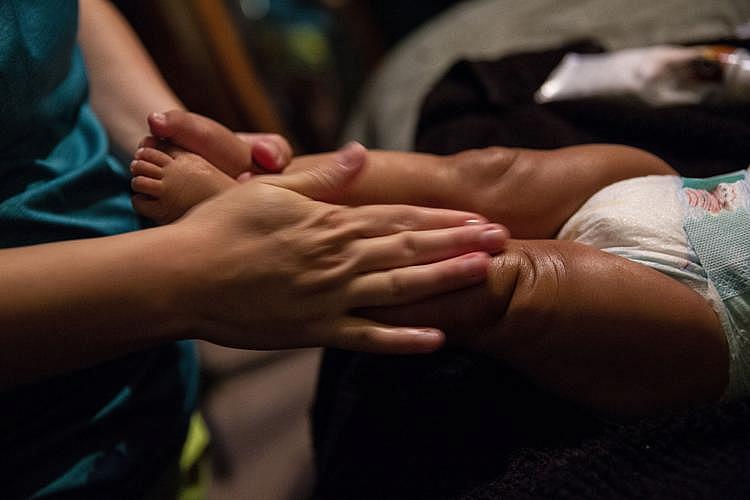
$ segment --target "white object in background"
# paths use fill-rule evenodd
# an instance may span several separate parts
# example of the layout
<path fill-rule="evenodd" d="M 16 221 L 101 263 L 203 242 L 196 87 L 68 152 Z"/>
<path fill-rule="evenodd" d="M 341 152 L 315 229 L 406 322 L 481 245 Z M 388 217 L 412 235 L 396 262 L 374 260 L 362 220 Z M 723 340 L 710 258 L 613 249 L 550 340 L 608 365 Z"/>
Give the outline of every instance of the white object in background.
<path fill-rule="evenodd" d="M 544 103 L 553 101 L 591 97 L 637 97 L 653 106 L 696 104 L 717 89 L 718 83 L 691 78 L 689 65 L 701 57 L 702 48 L 662 45 L 653 47 L 629 49 L 601 54 L 567 54 L 559 65 L 536 93 L 535 98 L 537 102 Z"/>
<path fill-rule="evenodd" d="M 721 62 L 724 68 L 724 81 L 728 92 L 730 96 L 742 99 L 750 99 L 750 52 L 744 49 L 738 49 L 727 55 Z"/>

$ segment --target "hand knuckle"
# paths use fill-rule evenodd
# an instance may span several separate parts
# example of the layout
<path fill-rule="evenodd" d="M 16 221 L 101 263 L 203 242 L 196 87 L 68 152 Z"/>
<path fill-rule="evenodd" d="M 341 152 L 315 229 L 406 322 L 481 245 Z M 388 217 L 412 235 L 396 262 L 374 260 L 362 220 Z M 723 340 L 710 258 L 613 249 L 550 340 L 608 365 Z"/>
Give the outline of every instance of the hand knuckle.
<path fill-rule="evenodd" d="M 404 213 L 399 216 L 395 223 L 396 228 L 400 231 L 404 231 L 416 228 L 417 226 L 417 222 L 415 214 L 410 211 Z"/>
<path fill-rule="evenodd" d="M 414 233 L 409 231 L 404 232 L 400 233 L 399 238 L 401 247 L 405 257 L 408 259 L 412 259 L 416 258 L 419 254 L 419 248 L 418 244 L 417 239 Z"/>
<path fill-rule="evenodd" d="M 329 229 L 335 229 L 341 227 L 344 223 L 346 219 L 345 217 L 345 213 L 341 207 L 331 206 L 322 209 L 316 222 L 322 227 Z"/>
<path fill-rule="evenodd" d="M 387 284 L 388 288 L 388 293 L 391 297 L 396 298 L 401 298 L 405 296 L 407 292 L 407 286 L 406 282 L 402 273 L 398 272 L 391 272 L 388 276 L 388 280 Z"/>

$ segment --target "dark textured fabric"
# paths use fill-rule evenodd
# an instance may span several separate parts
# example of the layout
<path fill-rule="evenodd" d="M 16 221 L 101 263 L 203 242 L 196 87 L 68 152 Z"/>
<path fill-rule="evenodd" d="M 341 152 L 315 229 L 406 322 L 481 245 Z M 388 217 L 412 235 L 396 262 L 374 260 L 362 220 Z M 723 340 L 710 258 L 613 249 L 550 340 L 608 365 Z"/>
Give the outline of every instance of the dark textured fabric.
<path fill-rule="evenodd" d="M 314 438 L 318 471 L 317 498 L 572 498 L 750 498 L 747 476 L 750 466 L 750 402 L 745 400 L 713 405 L 688 412 L 624 423 L 609 421 L 547 393 L 496 361 L 468 353 L 448 351 L 422 357 L 393 357 L 328 351 L 323 363 L 314 415 Z M 750 160 L 750 108 L 746 106 L 689 106 L 655 109 L 634 102 L 595 100 L 536 105 L 531 96 L 567 51 L 596 52 L 601 48 L 587 41 L 557 50 L 515 55 L 496 61 L 458 62 L 426 98 L 416 140 L 417 150 L 440 153 L 493 145 L 549 148 L 597 141 L 636 145 L 661 155 L 685 176 L 700 177 L 745 168 Z"/>
<path fill-rule="evenodd" d="M 425 100 L 415 142 L 418 151 L 448 154 L 471 148 L 497 145 L 536 148 L 552 148 L 588 143 L 610 143 L 627 144 L 645 149 L 662 157 L 683 175 L 689 177 L 703 177 L 746 168 L 750 157 L 750 105 L 730 104 L 652 108 L 634 100 L 591 99 L 563 101 L 541 105 L 534 104 L 533 95 L 567 52 L 600 52 L 601 48 L 594 43 L 582 42 L 557 50 L 514 55 L 495 61 L 462 61 L 453 66 Z"/>

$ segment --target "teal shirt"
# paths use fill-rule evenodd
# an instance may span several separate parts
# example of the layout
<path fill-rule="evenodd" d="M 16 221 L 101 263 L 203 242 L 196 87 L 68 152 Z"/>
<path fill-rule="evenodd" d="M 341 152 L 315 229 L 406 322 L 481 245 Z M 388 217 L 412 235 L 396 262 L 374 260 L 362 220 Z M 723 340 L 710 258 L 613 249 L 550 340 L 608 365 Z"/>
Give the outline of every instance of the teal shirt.
<path fill-rule="evenodd" d="M 89 107 L 86 73 L 81 52 L 76 46 L 77 3 L 70 0 L 1 0 L 0 5 L 0 247 L 6 248 L 55 241 L 116 234 L 139 229 L 139 221 L 130 206 L 127 170 L 109 154 L 109 144 L 103 128 Z M 179 452 L 195 402 L 198 370 L 192 344 L 180 343 L 135 353 L 109 363 L 0 392 L 0 420 L 3 431 L 0 438 L 0 474 L 5 478 L 0 486 L 3 497 L 88 496 L 102 498 L 139 497 Z"/>

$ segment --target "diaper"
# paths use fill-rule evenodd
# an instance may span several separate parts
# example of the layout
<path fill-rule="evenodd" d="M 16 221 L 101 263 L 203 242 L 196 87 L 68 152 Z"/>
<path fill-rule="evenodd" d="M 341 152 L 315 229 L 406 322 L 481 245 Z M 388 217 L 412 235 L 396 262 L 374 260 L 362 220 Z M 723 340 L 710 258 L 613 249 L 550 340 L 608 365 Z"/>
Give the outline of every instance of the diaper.
<path fill-rule="evenodd" d="M 710 282 L 715 286 L 725 308 L 724 315 L 720 315 L 728 340 L 731 358 L 729 396 L 750 395 L 750 188 L 748 184 L 748 170 L 706 179 L 683 179 L 683 188 L 680 193 L 685 219 L 684 227 L 688 238 L 704 269 Z"/>
<path fill-rule="evenodd" d="M 723 225 L 726 220 L 706 219 L 706 212 L 712 216 L 728 209 L 700 193 L 704 186 L 696 185 L 694 180 L 671 176 L 646 176 L 622 181 L 611 185 L 594 194 L 567 222 L 559 232 L 558 239 L 574 240 L 653 268 L 685 284 L 705 298 L 717 313 L 727 338 L 730 354 L 730 380 L 725 397 L 732 398 L 750 393 L 750 335 L 747 330 L 750 323 L 750 274 L 738 276 L 732 274 L 731 269 L 737 269 L 738 257 L 729 258 L 726 248 L 735 248 L 746 270 L 750 253 L 750 219 L 740 211 L 734 223 L 737 227 L 744 216 L 746 232 L 728 243 L 724 235 L 734 235 L 734 231 Z M 710 230 L 704 227 L 705 220 L 714 221 Z M 748 186 L 743 174 L 742 181 Z M 702 245 L 705 240 L 711 245 Z M 715 268 L 724 269 L 717 273 Z"/>

